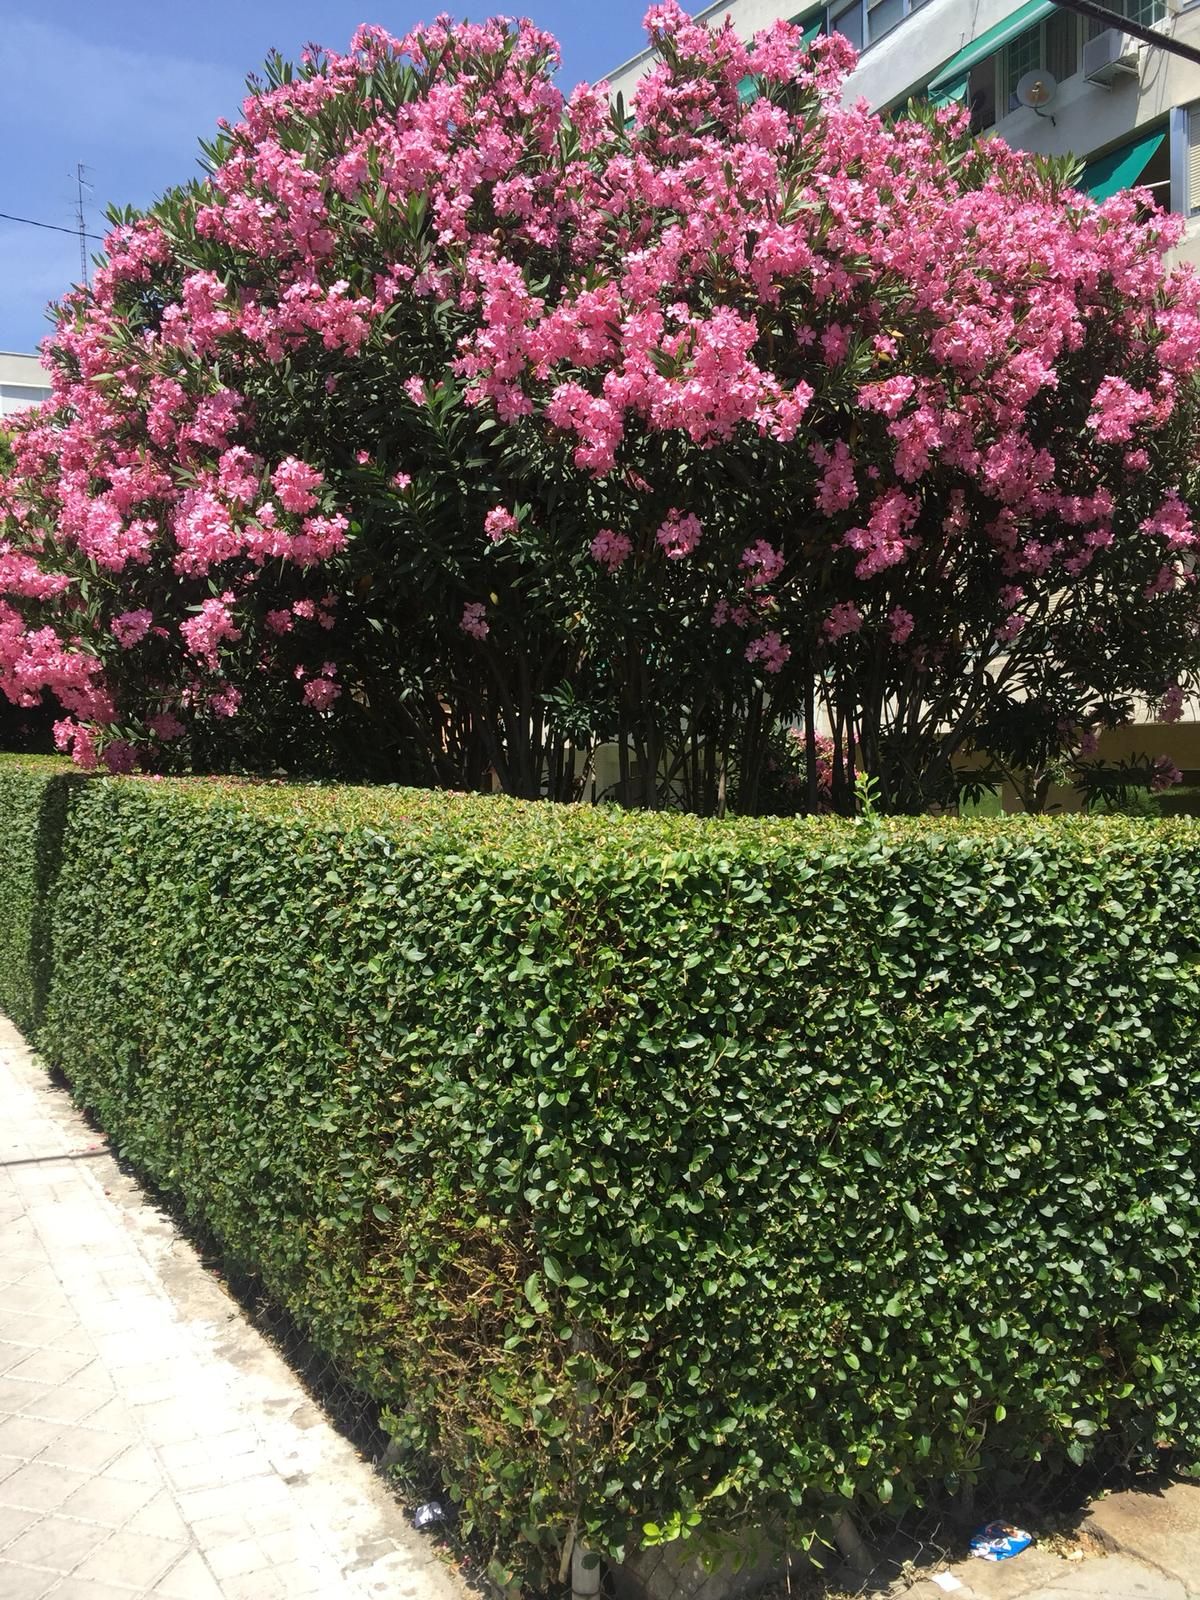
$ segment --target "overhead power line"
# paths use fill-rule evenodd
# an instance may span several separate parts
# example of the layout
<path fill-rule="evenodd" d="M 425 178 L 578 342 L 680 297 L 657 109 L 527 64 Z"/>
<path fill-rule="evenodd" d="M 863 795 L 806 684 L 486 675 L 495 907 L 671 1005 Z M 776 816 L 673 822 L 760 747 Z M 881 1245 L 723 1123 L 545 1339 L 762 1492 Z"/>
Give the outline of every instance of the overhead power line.
<path fill-rule="evenodd" d="M 79 237 L 81 232 L 78 228 L 70 228 L 38 221 L 6 213 L 0 211 L 0 219 L 11 221 L 52 231 L 56 231 L 69 234 L 75 237 Z M 90 232 L 84 231 L 82 236 L 103 243 L 104 237 Z"/>
<path fill-rule="evenodd" d="M 1129 19 L 1094 0 L 1052 0 L 1057 7 L 1103 23 L 1107 26 L 1200 65 L 1200 49 L 1177 40 L 1154 29 Z"/>

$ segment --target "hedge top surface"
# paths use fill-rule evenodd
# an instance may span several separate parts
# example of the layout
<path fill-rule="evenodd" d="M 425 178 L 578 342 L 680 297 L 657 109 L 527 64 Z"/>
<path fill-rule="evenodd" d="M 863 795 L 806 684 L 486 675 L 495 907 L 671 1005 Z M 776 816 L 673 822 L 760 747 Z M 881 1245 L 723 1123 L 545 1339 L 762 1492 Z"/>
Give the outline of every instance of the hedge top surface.
<path fill-rule="evenodd" d="M 919 844 L 935 849 L 1010 851 L 1034 844 L 1077 852 L 1116 849 L 1135 843 L 1143 853 L 1150 844 L 1196 846 L 1196 819 L 1183 817 L 1155 820 L 1117 816 L 1015 816 L 969 819 L 931 816 L 847 820 L 833 817 L 705 819 L 686 814 L 520 800 L 507 795 L 215 777 L 94 776 L 85 779 L 146 806 L 217 808 L 261 820 L 383 833 L 394 843 L 506 853 L 519 846 L 524 860 L 568 857 L 576 871 L 587 861 L 636 852 L 641 860 L 683 852 L 735 851 L 741 859 L 771 855 L 790 847 L 805 853 L 859 853 L 869 846 L 897 848 Z M 0 779 L 6 772 L 79 777 L 77 769 L 57 757 L 0 754 Z"/>

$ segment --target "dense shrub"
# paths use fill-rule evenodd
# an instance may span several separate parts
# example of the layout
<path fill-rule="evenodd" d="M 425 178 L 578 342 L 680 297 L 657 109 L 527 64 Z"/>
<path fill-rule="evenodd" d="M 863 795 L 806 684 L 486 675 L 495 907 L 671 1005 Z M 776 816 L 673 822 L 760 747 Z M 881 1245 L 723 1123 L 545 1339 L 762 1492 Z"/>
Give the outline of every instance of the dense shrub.
<path fill-rule="evenodd" d="M 1087 819 L 962 822 L 713 822 L 443 794 L 92 778 L 72 787 L 48 926 L 52 971 L 39 1041 L 133 1161 L 224 1240 L 357 1382 L 389 1404 L 397 1432 L 437 1457 L 469 1520 L 517 1567 L 553 1572 L 570 1529 L 606 1552 L 680 1531 L 777 1517 L 800 1533 L 832 1504 L 899 1507 L 945 1481 L 1111 1452 L 1200 1447 L 1200 1186 L 1197 1181 L 1200 918 L 1200 837 L 1192 825 Z M 10 817 L 6 886 L 28 880 L 27 843 L 47 792 L 43 769 L 9 761 L 0 768 Z M 10 931 L 3 945 L 5 995 L 22 993 L 24 955 Z"/>
<path fill-rule="evenodd" d="M 28 756 L 0 758 L 0 1008 L 24 1031 L 31 1034 L 36 1025 L 45 977 L 46 930 L 43 919 L 48 906 L 49 879 L 57 857 L 68 782 L 61 760 Z"/>
<path fill-rule="evenodd" d="M 638 85 L 628 119 L 599 86 L 559 93 L 554 40 L 528 23 L 434 24 L 397 39 L 364 27 L 344 54 L 311 50 L 297 67 L 277 59 L 205 150 L 205 176 L 113 221 L 92 286 L 66 296 L 47 348 L 54 398 L 15 426 L 9 468 L 0 459 L 0 692 L 25 706 L 50 690 L 66 712 L 57 736 L 81 761 L 413 781 L 574 799 L 596 743 L 615 740 L 638 770 L 621 774 L 623 799 L 707 810 L 770 810 L 769 750 L 786 726 L 823 715 L 834 740 L 828 787 L 834 809 L 849 810 L 855 765 L 875 776 L 884 808 L 910 811 L 953 799 L 953 759 L 972 740 L 1026 766 L 1045 732 L 1053 753 L 1128 715 L 1137 697 L 1173 708 L 1197 682 L 1200 593 L 1194 574 L 1200 282 L 1166 263 L 1184 221 L 1154 211 L 1144 190 L 1096 203 L 1069 188 L 1070 166 L 973 139 L 962 109 L 917 110 L 893 124 L 840 101 L 851 46 L 780 22 L 749 39 L 694 23 L 670 0 L 645 19 L 660 59 Z M 821 752 L 807 744 L 803 800 L 819 808 Z"/>

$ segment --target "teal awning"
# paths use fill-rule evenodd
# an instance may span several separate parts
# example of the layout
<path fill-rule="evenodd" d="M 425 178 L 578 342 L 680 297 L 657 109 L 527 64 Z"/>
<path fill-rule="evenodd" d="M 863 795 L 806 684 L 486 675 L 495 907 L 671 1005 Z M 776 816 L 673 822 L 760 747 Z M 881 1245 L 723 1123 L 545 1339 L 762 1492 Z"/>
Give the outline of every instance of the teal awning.
<path fill-rule="evenodd" d="M 1129 143 L 1086 165 L 1076 187 L 1098 202 L 1102 201 L 1121 191 L 1135 186 L 1149 162 L 1161 146 L 1166 136 L 1165 130 L 1159 129 Z"/>
<path fill-rule="evenodd" d="M 1014 39 L 1053 13 L 1056 7 L 1052 0 L 1028 0 L 1004 19 L 974 39 L 941 67 L 929 83 L 928 98 L 931 104 L 938 105 L 954 100 L 966 100 L 968 76 L 973 67 L 996 53 Z"/>

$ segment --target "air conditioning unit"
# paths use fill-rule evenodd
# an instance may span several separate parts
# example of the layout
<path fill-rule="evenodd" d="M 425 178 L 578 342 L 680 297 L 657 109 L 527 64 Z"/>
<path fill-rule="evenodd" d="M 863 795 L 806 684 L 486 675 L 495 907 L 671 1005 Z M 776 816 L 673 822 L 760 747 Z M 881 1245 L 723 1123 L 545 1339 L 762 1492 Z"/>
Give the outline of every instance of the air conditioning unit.
<path fill-rule="evenodd" d="M 1084 43 L 1082 68 L 1084 77 L 1088 82 L 1110 86 L 1121 76 L 1137 76 L 1139 69 L 1138 43 L 1135 39 L 1117 29 L 1109 28 Z"/>

